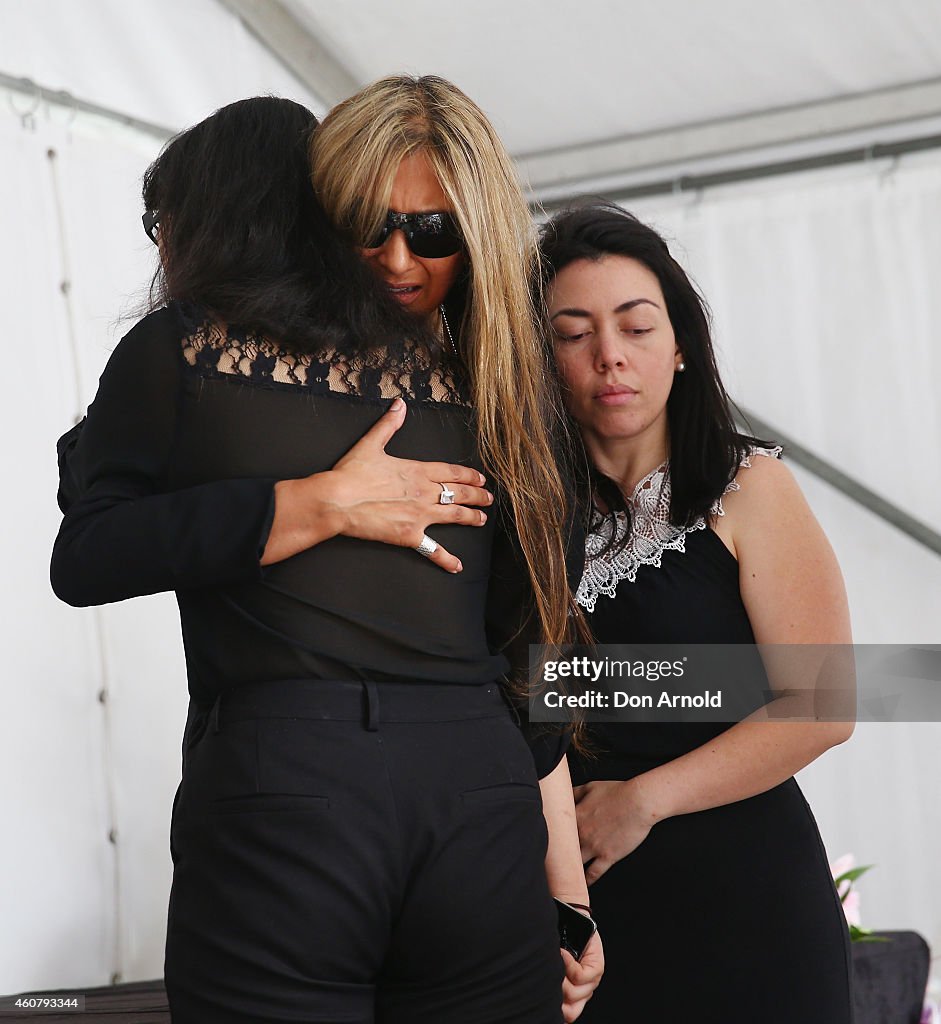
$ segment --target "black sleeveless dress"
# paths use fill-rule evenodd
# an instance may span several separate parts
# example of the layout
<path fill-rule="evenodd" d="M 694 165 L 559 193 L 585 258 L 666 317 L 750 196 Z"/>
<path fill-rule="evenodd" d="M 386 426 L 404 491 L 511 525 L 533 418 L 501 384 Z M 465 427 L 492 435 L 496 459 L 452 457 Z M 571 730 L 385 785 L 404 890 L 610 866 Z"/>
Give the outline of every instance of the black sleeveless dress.
<path fill-rule="evenodd" d="M 588 1024 L 683 1024 L 848 1024 L 852 1020 L 851 961 L 847 929 L 814 818 L 794 777 L 764 793 L 729 805 L 670 818 L 658 823 L 638 848 L 616 864 L 591 888 L 591 905 L 606 947 L 606 975 L 580 1020 Z M 657 471 L 638 485 L 650 496 L 635 517 L 635 541 L 613 563 L 592 557 L 599 539 L 596 531 L 589 537 L 587 570 L 578 594 L 599 643 L 755 643 L 739 588 L 738 562 L 704 520 L 685 532 L 671 528 L 663 515 L 665 474 Z M 571 758 L 574 784 L 597 780 L 627 780 L 703 745 L 729 726 L 720 723 L 591 725 L 589 733 L 597 759 Z"/>

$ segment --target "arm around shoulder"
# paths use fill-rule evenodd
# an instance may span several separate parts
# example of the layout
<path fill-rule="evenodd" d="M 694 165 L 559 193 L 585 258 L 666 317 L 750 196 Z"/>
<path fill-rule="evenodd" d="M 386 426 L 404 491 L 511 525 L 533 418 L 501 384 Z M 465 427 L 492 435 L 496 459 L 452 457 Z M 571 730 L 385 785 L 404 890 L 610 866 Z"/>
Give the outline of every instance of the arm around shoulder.
<path fill-rule="evenodd" d="M 101 604 L 165 590 L 247 580 L 260 574 L 259 562 L 274 515 L 274 479 L 221 480 L 177 491 L 168 490 L 167 478 L 176 432 L 181 389 L 181 327 L 176 310 L 168 307 L 146 316 L 118 343 L 101 377 L 98 392 L 80 429 L 74 428 L 60 442 L 60 500 L 67 508 L 52 554 L 51 579 L 54 591 L 63 601 L 78 606 Z"/>

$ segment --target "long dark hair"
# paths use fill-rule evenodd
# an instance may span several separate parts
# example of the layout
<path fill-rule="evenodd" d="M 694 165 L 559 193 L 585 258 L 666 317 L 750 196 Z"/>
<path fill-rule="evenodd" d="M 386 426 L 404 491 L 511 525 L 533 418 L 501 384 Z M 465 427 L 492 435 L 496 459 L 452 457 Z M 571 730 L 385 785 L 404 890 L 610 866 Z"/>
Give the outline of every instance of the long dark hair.
<path fill-rule="evenodd" d="M 274 97 L 254 97 L 229 104 L 170 140 L 144 175 L 142 197 L 147 210 L 158 211 L 162 262 L 151 286 L 151 309 L 175 300 L 196 304 L 218 319 L 272 339 L 284 348 L 307 353 L 333 349 L 348 355 L 368 348 L 401 346 L 405 337 L 424 339 L 424 328 L 382 291 L 374 275 L 331 224 L 310 187 L 308 157 L 310 135 L 319 123 L 311 111 L 294 101 Z"/>
<path fill-rule="evenodd" d="M 677 373 L 667 402 L 671 487 L 670 520 L 677 526 L 689 526 L 700 517 L 709 515 L 713 505 L 737 474 L 741 462 L 752 446 L 768 446 L 766 442 L 737 431 L 733 417 L 733 405 L 720 379 L 711 336 L 709 311 L 706 302 L 677 261 L 671 255 L 664 239 L 654 230 L 614 204 L 596 202 L 557 214 L 541 230 L 543 288 L 568 265 L 579 260 L 596 261 L 611 255 L 627 257 L 641 263 L 657 277 L 665 299 L 668 315 L 686 367 L 685 372 Z M 610 508 L 630 515 L 629 503 L 616 482 L 594 469 L 580 481 Z"/>

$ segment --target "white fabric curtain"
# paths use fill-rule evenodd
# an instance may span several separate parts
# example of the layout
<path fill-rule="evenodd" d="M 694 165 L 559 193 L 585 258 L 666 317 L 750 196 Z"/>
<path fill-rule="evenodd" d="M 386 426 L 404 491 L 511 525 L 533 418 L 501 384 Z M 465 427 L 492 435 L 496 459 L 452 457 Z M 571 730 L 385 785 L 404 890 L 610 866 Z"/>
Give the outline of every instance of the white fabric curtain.
<path fill-rule="evenodd" d="M 214 109 L 239 98 L 266 93 L 292 97 L 322 115 L 325 105 L 298 82 L 224 5 L 216 0 L 98 0 L 86 3 L 66 0 L 0 0 L 0 70 L 15 77 L 25 76 L 47 88 L 68 91 L 76 97 L 173 130 L 198 122 Z M 28 109 L 29 100 L 19 99 L 17 108 Z"/>
<path fill-rule="evenodd" d="M 111 959 L 110 923 L 115 913 L 110 852 L 103 838 L 108 832 L 104 720 L 94 700 L 98 677 L 98 654 L 93 623 L 58 604 L 47 586 L 49 552 L 59 519 L 55 503 L 56 474 L 53 448 L 57 429 L 69 426 L 77 403 L 67 329 L 60 296 L 59 242 L 46 153 L 48 141 L 23 131 L 14 117 L 0 117 L 0 159 L 4 172 L 0 265 L 7 294 L 6 395 L 1 409 L 7 499 L 1 511 L 6 546 L 5 581 L 0 629 L 6 711 L 1 720 L 0 766 L 6 824 L 2 856 L 4 927 L 0 947 L 0 987 L 5 991 L 53 978 L 60 969 L 74 982 L 100 976 Z"/>
<path fill-rule="evenodd" d="M 124 307 L 138 302 L 153 267 L 153 249 L 140 228 L 139 178 L 158 147 L 152 140 L 119 130 L 107 136 L 43 119 L 31 130 L 6 110 L 0 117 L 0 163 L 4 168 L 0 265 L 8 291 L 7 382 L 2 418 L 8 498 L 1 513 L 8 551 L 0 628 L 8 704 L 0 755 L 8 827 L 2 853 L 4 927 L 0 943 L 0 991 L 106 983 L 112 976 L 151 977 L 160 973 L 168 884 L 167 821 L 179 769 L 179 740 L 185 708 L 185 684 L 174 600 L 169 596 L 99 609 L 72 610 L 55 600 L 48 583 L 49 555 L 57 527 L 55 441 L 91 400 L 110 349 L 130 324 L 116 319 Z"/>
<path fill-rule="evenodd" d="M 144 299 L 156 256 L 140 225 L 140 177 L 160 147 L 154 136 L 0 87 L 0 265 L 8 318 L 6 399 L 0 408 L 8 497 L 0 515 L 7 551 L 0 624 L 7 712 L 3 717 L 0 774 L 7 827 L 0 862 L 4 927 L 0 933 L 0 993 L 158 977 L 161 973 L 170 869 L 168 842 L 169 812 L 180 769 L 180 741 L 186 706 L 185 678 L 175 600 L 167 594 L 97 609 L 71 610 L 56 600 L 48 584 L 49 555 L 57 528 L 55 442 L 92 400 L 106 359 Z M 98 0 L 92 5 L 46 0 L 0 0 L 0 70 L 173 130 L 205 118 L 214 108 L 246 96 L 269 93 L 290 96 L 322 113 L 323 107 L 217 0 Z"/>
<path fill-rule="evenodd" d="M 941 531 L 941 407 L 938 383 L 941 359 L 937 330 L 941 309 L 937 278 L 941 262 L 941 180 L 941 158 L 933 152 L 891 163 L 879 162 L 725 188 L 673 202 L 647 201 L 632 207 L 674 241 L 675 254 L 701 285 L 714 311 L 716 333 L 725 363 L 726 382 L 737 401 L 936 529 Z M 905 639 L 928 639 L 933 631 L 926 619 L 924 632 L 906 623 Z"/>

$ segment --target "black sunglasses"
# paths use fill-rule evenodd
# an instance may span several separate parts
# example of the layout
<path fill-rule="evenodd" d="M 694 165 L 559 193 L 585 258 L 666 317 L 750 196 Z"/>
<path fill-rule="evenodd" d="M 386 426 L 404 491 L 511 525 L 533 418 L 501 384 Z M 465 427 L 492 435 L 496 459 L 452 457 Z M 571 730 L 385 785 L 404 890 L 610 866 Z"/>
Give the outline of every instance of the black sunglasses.
<path fill-rule="evenodd" d="M 389 209 L 384 223 L 375 235 L 366 242 L 364 248 L 373 249 L 382 247 L 395 230 L 401 230 L 412 253 L 417 257 L 437 259 L 453 255 L 462 250 L 463 240 L 459 228 L 453 216 L 447 212 L 400 213 Z"/>
<path fill-rule="evenodd" d="M 157 235 L 159 225 L 160 215 L 158 211 L 146 211 L 142 216 L 143 227 L 147 235 L 154 244 L 158 244 Z"/>

